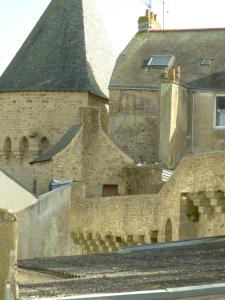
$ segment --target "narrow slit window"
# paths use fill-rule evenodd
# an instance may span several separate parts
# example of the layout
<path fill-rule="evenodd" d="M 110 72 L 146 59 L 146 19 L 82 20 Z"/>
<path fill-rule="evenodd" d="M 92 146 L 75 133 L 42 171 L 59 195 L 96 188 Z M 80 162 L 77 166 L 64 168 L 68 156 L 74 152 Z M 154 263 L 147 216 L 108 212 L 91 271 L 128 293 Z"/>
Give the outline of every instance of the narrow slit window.
<path fill-rule="evenodd" d="M 225 127 L 225 96 L 219 96 L 217 97 L 216 98 L 216 106 L 215 113 L 216 127 Z"/>

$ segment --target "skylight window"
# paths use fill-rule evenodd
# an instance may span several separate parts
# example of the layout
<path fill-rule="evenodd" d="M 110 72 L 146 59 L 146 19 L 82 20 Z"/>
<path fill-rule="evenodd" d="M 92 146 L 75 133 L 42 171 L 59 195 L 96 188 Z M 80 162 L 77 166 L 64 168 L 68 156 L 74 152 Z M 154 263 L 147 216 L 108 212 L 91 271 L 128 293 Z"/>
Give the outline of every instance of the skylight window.
<path fill-rule="evenodd" d="M 200 66 L 209 66 L 214 59 L 202 58 L 200 60 Z"/>
<path fill-rule="evenodd" d="M 175 58 L 174 56 L 170 55 L 155 55 L 151 57 L 147 64 L 148 67 L 157 68 L 166 68 L 171 67 L 174 62 Z"/>

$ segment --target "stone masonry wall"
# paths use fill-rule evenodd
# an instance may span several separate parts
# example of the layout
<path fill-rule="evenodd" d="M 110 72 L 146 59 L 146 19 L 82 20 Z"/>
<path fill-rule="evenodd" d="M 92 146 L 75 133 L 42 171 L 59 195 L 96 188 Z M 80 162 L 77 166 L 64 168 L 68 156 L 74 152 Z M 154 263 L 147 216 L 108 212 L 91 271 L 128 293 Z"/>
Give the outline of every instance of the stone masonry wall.
<path fill-rule="evenodd" d="M 113 142 L 123 151 L 137 162 L 139 162 L 141 156 L 148 163 L 158 161 L 158 145 L 159 123 L 159 93 L 152 91 L 126 90 L 116 90 L 112 89 L 110 93 L 109 130 L 109 135 Z"/>
<path fill-rule="evenodd" d="M 39 163 L 33 165 L 34 171 L 34 176 L 37 180 L 37 190 L 38 194 L 46 192 L 48 187 L 48 183 L 53 179 L 67 180 L 71 179 L 76 181 L 80 181 L 86 184 L 86 197 L 102 196 L 103 184 L 114 184 L 119 186 L 119 191 L 122 195 L 126 193 L 126 173 L 125 168 L 129 166 L 133 165 L 133 161 L 115 146 L 100 126 L 99 111 L 96 107 L 87 107 L 83 109 L 84 115 L 83 126 L 68 146 L 59 153 L 51 160 L 47 162 Z"/>
<path fill-rule="evenodd" d="M 9 273 L 10 261 L 10 252 L 14 249 L 16 254 L 17 252 L 17 243 L 18 233 L 17 220 L 15 216 L 13 213 L 0 209 L 0 299 L 4 299 L 4 293 L 5 283 L 8 278 Z"/>
<path fill-rule="evenodd" d="M 82 188 L 78 194 L 76 188 L 72 194 L 72 204 L 71 219 L 73 220 L 71 227 L 74 243 L 83 246 L 83 253 L 103 251 L 115 251 L 121 246 L 140 243 L 186 239 L 216 235 L 225 234 L 225 152 L 218 152 L 216 153 L 204 154 L 185 157 L 178 166 L 170 180 L 165 184 L 157 195 L 152 194 L 102 198 L 93 198 L 85 199 L 83 190 L 83 197 L 81 196 Z"/>
<path fill-rule="evenodd" d="M 71 218 L 73 221 L 71 226 L 72 236 L 75 244 L 81 245 L 84 254 L 96 252 L 110 252 L 118 250 L 122 246 L 134 244 L 141 244 L 151 242 L 152 232 L 157 232 L 159 216 L 155 214 L 155 211 L 159 211 L 159 203 L 157 195 L 144 195 L 132 196 L 110 197 L 81 199 L 80 194 L 77 198 L 77 188 L 71 203 L 73 208 Z"/>
<path fill-rule="evenodd" d="M 161 176 L 162 176 L 162 172 L 163 168 L 161 164 L 152 164 L 150 165 L 134 166 L 127 168 L 126 173 L 127 171 L 127 191 L 128 195 L 149 194 L 155 194 L 159 192 L 162 187 L 163 184 Z"/>
<path fill-rule="evenodd" d="M 0 93 L 0 106 L 1 110 L 0 127 L 0 167 L 31 191 L 33 191 L 34 182 L 33 173 L 33 169 L 28 163 L 39 155 L 41 151 L 45 150 L 47 146 L 54 145 L 66 132 L 72 125 L 80 122 L 80 108 L 88 105 L 90 96 L 88 93 L 70 92 L 13 92 L 9 93 Z M 102 113 L 106 114 L 105 99 L 96 97 L 95 101 L 97 106 L 101 107 Z M 41 145 L 44 137 L 48 145 Z M 105 120 L 106 117 L 101 117 Z"/>

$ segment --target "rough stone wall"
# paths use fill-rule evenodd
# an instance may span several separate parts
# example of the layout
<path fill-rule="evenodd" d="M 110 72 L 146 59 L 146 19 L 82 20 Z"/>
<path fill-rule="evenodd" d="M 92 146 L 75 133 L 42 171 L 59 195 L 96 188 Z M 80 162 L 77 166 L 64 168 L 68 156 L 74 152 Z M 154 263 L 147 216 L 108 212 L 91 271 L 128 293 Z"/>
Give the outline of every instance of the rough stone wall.
<path fill-rule="evenodd" d="M 159 92 L 134 90 L 116 90 L 112 89 L 110 93 L 109 130 L 109 135 L 113 142 L 123 151 L 137 162 L 140 162 L 140 155 L 148 163 L 158 161 L 158 145 L 159 123 Z"/>
<path fill-rule="evenodd" d="M 225 159 L 225 152 L 214 152 L 216 153 L 204 154 L 199 154 L 189 158 L 185 158 L 183 167 L 189 172 L 189 184 L 187 184 L 186 192 L 184 193 L 182 198 L 184 203 L 184 212 L 181 216 L 182 222 L 185 225 L 181 227 L 182 235 L 184 238 L 190 234 L 188 231 L 188 223 L 195 227 L 194 228 L 193 233 L 194 237 L 198 237 L 218 235 L 225 235 L 225 199 L 224 195 L 225 187 Z M 191 204 L 191 215 L 189 210 Z M 193 212 L 193 205 L 195 209 Z"/>
<path fill-rule="evenodd" d="M 33 172 L 29 162 L 38 156 L 42 150 L 41 143 L 42 138 L 46 137 L 50 145 L 54 145 L 71 126 L 80 122 L 80 108 L 88 105 L 89 97 L 88 93 L 70 92 L 13 92 L 9 93 L 0 93 L 0 100 L 1 114 L 0 123 L 2 129 L 0 131 L 0 167 L 16 179 L 27 188 L 32 191 L 34 183 Z M 106 112 L 105 104 L 106 100 L 99 97 L 94 97 L 97 106 L 100 106 L 104 116 L 103 119 L 107 119 L 105 116 Z"/>
<path fill-rule="evenodd" d="M 49 161 L 38 163 L 32 164 L 33 170 L 33 175 L 36 181 L 37 185 L 37 194 L 40 195 L 48 191 L 50 181 L 54 179 L 63 180 L 70 180 L 83 181 L 83 143 L 82 145 L 83 137 L 83 127 L 81 129 L 68 146 L 55 156 Z"/>
<path fill-rule="evenodd" d="M 83 126 L 76 136 L 66 148 L 55 156 L 51 161 L 43 163 L 34 164 L 34 175 L 37 180 L 37 189 L 39 194 L 47 190 L 48 184 L 53 178 L 63 180 L 73 179 L 77 181 L 83 181 L 86 185 L 86 197 L 97 196 L 102 196 L 103 184 L 115 184 L 119 186 L 119 191 L 122 195 L 126 193 L 126 174 L 125 167 L 133 165 L 133 161 L 115 146 L 100 126 L 99 111 L 97 107 L 87 107 L 83 109 Z"/>
<path fill-rule="evenodd" d="M 17 254 L 17 241 L 18 233 L 17 220 L 14 214 L 5 210 L 0 209 L 0 299 L 4 299 L 4 293 L 5 283 L 8 278 L 9 274 L 10 260 L 10 253 L 13 249 Z"/>
<path fill-rule="evenodd" d="M 37 203 L 17 213 L 19 224 L 19 250 L 18 255 L 19 259 L 28 259 L 41 257 L 62 256 L 77 254 L 79 254 L 79 247 L 72 246 L 69 230 L 69 221 L 70 205 L 71 189 L 70 185 L 69 185 L 43 195 L 39 199 Z"/>
<path fill-rule="evenodd" d="M 127 194 L 129 195 L 150 194 L 155 194 L 159 192 L 162 187 L 163 183 L 161 177 L 162 173 L 162 169 L 163 169 L 161 164 L 154 164 L 150 165 L 134 166 L 127 168 L 126 173 L 127 171 Z"/>
<path fill-rule="evenodd" d="M 85 199 L 83 193 L 83 200 L 82 197 L 82 189 L 77 198 L 77 187 L 75 192 L 72 197 L 73 207 L 71 219 L 73 220 L 71 227 L 72 235 L 74 243 L 82 246 L 83 254 L 98 252 L 110 252 L 118 250 L 122 246 L 134 244 L 139 244 L 151 242 L 151 234 L 158 229 L 158 220 L 159 216 L 154 213 L 159 210 L 159 203 L 157 195 L 147 195 L 127 196 L 115 197 L 93 198 Z"/>
<path fill-rule="evenodd" d="M 225 234 L 225 170 L 225 152 L 218 152 L 216 153 L 197 155 L 185 157 L 178 166 L 170 180 L 165 184 L 157 195 L 149 194 L 102 198 L 93 198 L 85 199 L 84 192 L 82 197 L 82 188 L 79 193 L 73 192 L 72 195 L 73 209 L 71 218 L 74 220 L 71 226 L 73 234 L 74 243 L 83 246 L 83 253 L 103 251 L 113 251 L 124 245 L 148 242 L 164 241 L 195 238 L 213 235 Z M 168 223 L 171 223 L 171 234 L 168 233 Z M 79 194 L 79 198 L 75 196 Z"/>

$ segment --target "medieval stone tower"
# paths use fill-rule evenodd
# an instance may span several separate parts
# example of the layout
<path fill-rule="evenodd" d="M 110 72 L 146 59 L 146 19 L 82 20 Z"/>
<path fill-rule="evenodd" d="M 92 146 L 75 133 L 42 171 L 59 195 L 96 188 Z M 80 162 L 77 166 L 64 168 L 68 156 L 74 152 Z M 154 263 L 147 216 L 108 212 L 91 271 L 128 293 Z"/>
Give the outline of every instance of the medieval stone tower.
<path fill-rule="evenodd" d="M 112 72 L 114 57 L 111 51 L 111 47 L 105 32 L 104 27 L 96 7 L 94 0 L 52 0 L 48 7 L 0 79 L 1 116 L 0 121 L 1 126 L 0 137 L 0 166 L 16 178 L 28 188 L 35 191 L 35 183 L 32 177 L 32 170 L 29 163 L 50 146 L 55 144 L 68 129 L 80 120 L 80 108 L 84 106 L 98 106 L 101 111 L 101 120 L 103 127 L 107 125 L 108 84 Z"/>

